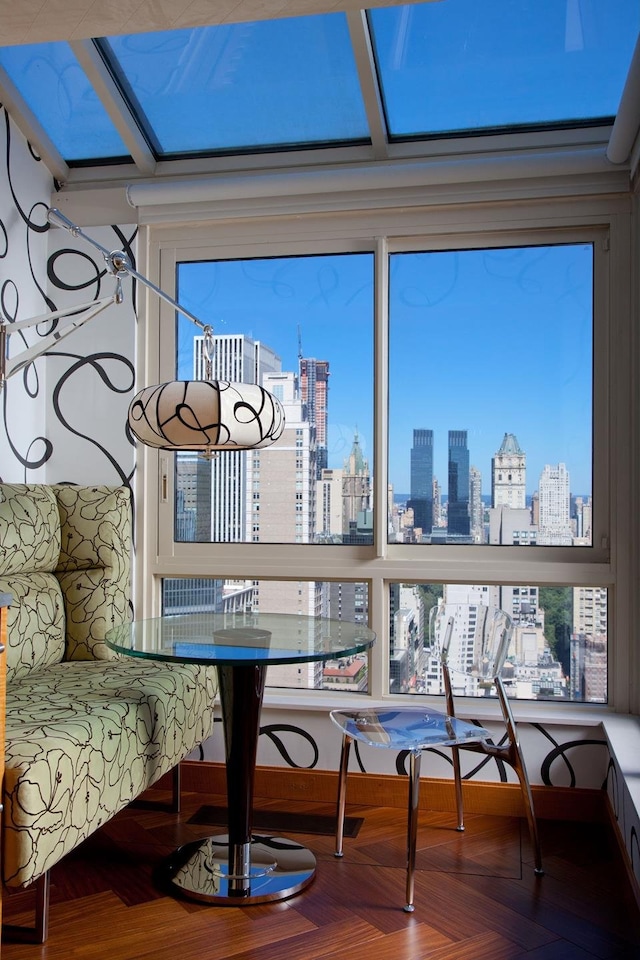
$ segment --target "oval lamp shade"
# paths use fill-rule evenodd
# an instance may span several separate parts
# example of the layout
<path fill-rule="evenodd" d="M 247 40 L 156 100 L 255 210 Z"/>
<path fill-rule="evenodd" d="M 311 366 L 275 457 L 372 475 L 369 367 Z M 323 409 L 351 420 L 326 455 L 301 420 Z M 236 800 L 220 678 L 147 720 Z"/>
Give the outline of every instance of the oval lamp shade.
<path fill-rule="evenodd" d="M 163 384 L 146 387 L 134 397 L 129 408 L 128 420 L 131 431 L 141 443 L 158 449 L 196 451 L 237 450 L 265 447 L 273 443 L 281 436 L 285 422 L 284 410 L 281 403 L 271 394 L 256 384 L 204 380 L 200 381 L 171 381 Z"/>

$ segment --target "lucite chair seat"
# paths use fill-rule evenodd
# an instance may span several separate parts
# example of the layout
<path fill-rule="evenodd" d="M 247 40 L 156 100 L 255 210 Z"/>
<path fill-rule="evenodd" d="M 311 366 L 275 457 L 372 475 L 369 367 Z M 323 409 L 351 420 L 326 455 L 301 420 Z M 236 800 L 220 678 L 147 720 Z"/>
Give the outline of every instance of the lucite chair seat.
<path fill-rule="evenodd" d="M 334 711 L 329 716 L 351 739 L 356 739 L 370 746 L 390 748 L 400 750 L 420 751 L 433 746 L 450 746 L 490 738 L 489 730 L 448 715 L 436 710 L 426 707 L 421 709 Z"/>
<path fill-rule="evenodd" d="M 342 730 L 343 735 L 339 777 L 335 857 L 343 857 L 344 819 L 345 815 L 347 771 L 351 742 L 357 740 L 370 746 L 409 752 L 409 766 L 406 899 L 404 910 L 411 913 L 414 909 L 415 868 L 421 760 L 423 750 L 433 747 L 455 747 L 465 744 L 478 743 L 490 739 L 491 733 L 484 728 L 448 715 L 434 709 L 425 707 L 420 709 L 368 709 L 352 711 L 335 710 L 330 713 L 331 720 Z M 457 829 L 464 829 L 460 822 Z"/>
<path fill-rule="evenodd" d="M 347 773 L 351 741 L 357 740 L 371 746 L 407 751 L 409 758 L 409 794 L 406 899 L 405 911 L 413 911 L 415 857 L 421 750 L 439 746 L 451 748 L 457 815 L 457 830 L 464 831 L 460 751 L 471 751 L 510 765 L 518 778 L 531 839 L 536 876 L 543 874 L 539 837 L 531 790 L 515 721 L 501 674 L 506 660 L 514 626 L 511 618 L 500 608 L 480 604 L 450 604 L 442 601 L 431 610 L 429 626 L 431 652 L 440 662 L 445 699 L 443 712 L 426 707 L 385 710 L 332 711 L 331 718 L 343 732 L 338 789 L 335 856 L 342 857 Z M 486 729 L 456 718 L 454 690 L 469 696 L 491 697 L 499 704 L 505 727 L 505 736 L 497 743 Z"/>

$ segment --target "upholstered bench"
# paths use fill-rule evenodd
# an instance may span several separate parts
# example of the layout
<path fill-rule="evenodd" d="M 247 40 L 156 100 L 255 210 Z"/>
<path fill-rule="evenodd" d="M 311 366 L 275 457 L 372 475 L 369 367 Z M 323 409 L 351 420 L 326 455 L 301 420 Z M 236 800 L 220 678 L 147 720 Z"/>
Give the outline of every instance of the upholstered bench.
<path fill-rule="evenodd" d="M 0 484 L 0 590 L 14 597 L 8 612 L 7 637 L 6 753 L 2 821 L 2 880 L 6 888 L 24 887 L 43 877 L 62 857 L 177 764 L 213 732 L 212 707 L 217 681 L 214 669 L 119 658 L 103 642 L 109 626 L 130 619 L 130 498 L 127 488 Z M 46 936 L 47 903 L 41 903 L 36 914 L 39 940 Z M 48 900 L 48 882 L 40 884 L 41 896 Z"/>

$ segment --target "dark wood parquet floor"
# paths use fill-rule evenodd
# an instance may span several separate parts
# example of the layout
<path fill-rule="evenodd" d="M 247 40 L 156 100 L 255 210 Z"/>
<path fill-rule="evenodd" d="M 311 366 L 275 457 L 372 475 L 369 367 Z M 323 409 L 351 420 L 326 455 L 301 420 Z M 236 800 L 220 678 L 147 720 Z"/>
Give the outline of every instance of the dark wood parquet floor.
<path fill-rule="evenodd" d="M 286 902 L 242 908 L 214 907 L 165 895 L 154 883 L 154 869 L 176 845 L 220 831 L 188 822 L 204 803 L 224 803 L 224 799 L 185 795 L 180 816 L 156 809 L 128 808 L 52 871 L 50 933 L 44 946 L 2 942 L 1 960 L 285 960 L 534 960 L 640 960 L 640 914 L 608 825 L 541 821 L 546 876 L 535 878 L 524 821 L 495 817 L 469 815 L 465 834 L 456 833 L 451 815 L 425 813 L 421 816 L 415 913 L 403 913 L 406 818 L 404 810 L 349 805 L 348 814 L 365 818 L 356 838 L 346 840 L 344 860 L 334 859 L 332 836 L 294 834 L 317 855 L 317 874 L 312 886 Z M 28 893 L 21 893 L 3 902 L 6 921 L 27 921 Z M 331 806 L 258 800 L 257 805 L 315 814 L 332 814 Z"/>

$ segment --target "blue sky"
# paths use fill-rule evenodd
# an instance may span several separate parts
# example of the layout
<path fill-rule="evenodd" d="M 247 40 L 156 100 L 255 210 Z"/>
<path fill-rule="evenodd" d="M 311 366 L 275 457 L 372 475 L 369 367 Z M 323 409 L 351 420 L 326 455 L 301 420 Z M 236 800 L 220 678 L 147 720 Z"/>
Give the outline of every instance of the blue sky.
<path fill-rule="evenodd" d="M 573 493 L 591 493 L 592 417 L 592 249 L 587 243 L 566 246 L 397 254 L 391 258 L 390 327 L 390 479 L 397 493 L 408 493 L 413 428 L 434 429 L 435 472 L 446 495 L 448 429 L 467 429 L 471 463 L 483 473 L 483 493 L 490 493 L 490 463 L 506 432 L 515 433 L 527 457 L 527 490 L 534 491 L 544 464 L 567 463 Z M 341 467 L 357 431 L 365 454 L 372 464 L 373 382 L 373 255 L 368 253 L 181 265 L 179 276 L 179 300 L 219 334 L 243 333 L 270 346 L 280 354 L 283 370 L 297 370 L 298 340 L 300 335 L 303 355 L 329 361 L 329 466 Z M 192 376 L 191 339 L 199 330 L 185 319 L 180 323 L 180 377 Z"/>

